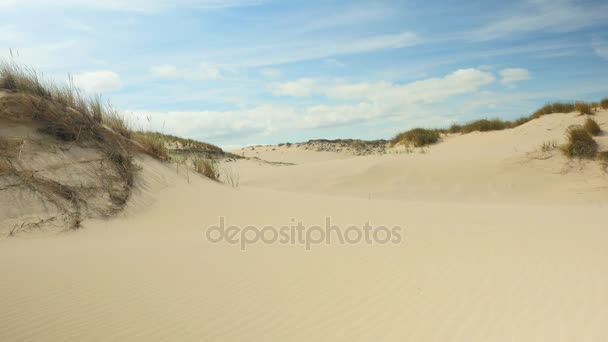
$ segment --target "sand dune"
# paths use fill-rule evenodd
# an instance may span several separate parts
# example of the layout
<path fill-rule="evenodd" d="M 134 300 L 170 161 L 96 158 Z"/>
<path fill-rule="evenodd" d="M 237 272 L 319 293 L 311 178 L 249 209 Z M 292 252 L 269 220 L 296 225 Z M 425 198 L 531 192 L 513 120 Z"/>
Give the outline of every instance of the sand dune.
<path fill-rule="evenodd" d="M 303 151 L 285 147 L 256 148 L 261 158 L 298 165 L 268 164 L 246 159 L 228 164 L 239 171 L 241 186 L 232 188 L 142 156 L 143 168 L 125 212 L 110 220 L 88 220 L 81 230 L 50 237 L 22 237 L 0 240 L 0 341 L 63 340 L 98 340 L 143 341 L 156 340 L 217 341 L 598 341 L 608 335 L 608 260 L 606 216 L 608 178 L 597 162 L 568 161 L 556 151 L 542 152 L 538 150 L 543 141 L 562 140 L 566 126 L 583 120 L 574 114 L 554 114 L 510 130 L 450 137 L 420 153 L 395 150 L 388 154 L 356 157 L 332 152 Z M 246 251 L 227 243 L 211 243 L 205 239 L 205 230 L 222 216 L 232 225 L 286 225 L 291 219 L 321 226 L 330 215 L 334 223 L 343 227 L 368 223 L 403 227 L 403 240 L 398 244 L 313 245 L 310 251 L 299 245 L 253 243 Z M 608 111 L 598 113 L 595 118 L 606 128 Z M 606 135 L 598 138 L 603 148 L 608 147 Z"/>

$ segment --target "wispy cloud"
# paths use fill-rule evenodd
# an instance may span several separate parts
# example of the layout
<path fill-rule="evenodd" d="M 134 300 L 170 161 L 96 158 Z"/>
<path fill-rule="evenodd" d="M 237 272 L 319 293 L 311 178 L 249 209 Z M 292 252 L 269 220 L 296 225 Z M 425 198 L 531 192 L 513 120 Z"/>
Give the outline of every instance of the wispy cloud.
<path fill-rule="evenodd" d="M 205 80 L 216 80 L 222 78 L 222 74 L 220 67 L 206 63 L 202 63 L 192 68 L 179 68 L 170 64 L 163 64 L 150 67 L 150 71 L 153 76 L 161 78 L 183 80 L 196 80 L 200 81 Z"/>
<path fill-rule="evenodd" d="M 397 34 L 375 35 L 361 38 L 337 40 L 331 40 L 320 39 L 313 41 L 307 41 L 290 43 L 286 43 L 263 47 L 255 47 L 240 49 L 236 54 L 228 50 L 221 53 L 218 57 L 229 58 L 236 55 L 240 58 L 229 60 L 234 64 L 245 66 L 266 66 L 284 64 L 332 57 L 337 56 L 358 54 L 384 50 L 397 49 L 414 45 L 420 42 L 416 34 L 412 32 L 402 32 Z"/>
<path fill-rule="evenodd" d="M 88 0 L 31 0 L 27 1 L 15 0 L 4 0 L 0 2 L 0 8 L 24 8 L 49 7 L 47 6 L 70 8 L 82 8 L 117 11 L 132 12 L 155 12 L 172 8 L 187 8 L 210 9 L 258 5 L 264 2 L 263 0 L 167 0 L 110 0 L 106 1 Z"/>
<path fill-rule="evenodd" d="M 481 87 L 495 82 L 496 78 L 492 73 L 475 69 L 461 69 L 442 77 L 425 79 L 402 85 L 386 82 L 369 83 L 365 82 L 357 83 L 340 83 L 334 84 L 306 78 L 274 85 L 273 90 L 274 95 L 304 97 L 316 94 L 323 95 L 331 99 L 339 100 L 362 101 L 372 102 L 391 105 L 393 107 L 417 103 L 431 103 L 444 100 L 449 96 L 468 93 L 476 91 Z"/>
<path fill-rule="evenodd" d="M 500 71 L 501 83 L 507 85 L 515 83 L 520 81 L 529 80 L 530 78 L 529 72 L 527 69 L 519 68 L 508 68 Z"/>
<path fill-rule="evenodd" d="M 594 51 L 597 55 L 606 59 L 608 59 L 608 42 L 597 37 L 592 38 L 592 47 Z"/>
<path fill-rule="evenodd" d="M 315 85 L 316 81 L 312 79 L 308 78 L 303 78 L 298 80 L 281 83 L 277 83 L 272 85 L 271 89 L 273 94 L 277 96 L 307 97 L 313 94 L 315 90 Z"/>
<path fill-rule="evenodd" d="M 320 17 L 315 18 L 315 20 L 311 20 L 307 19 L 305 24 L 297 29 L 296 32 L 308 32 L 326 30 L 331 28 L 355 25 L 362 25 L 371 22 L 382 20 L 395 13 L 388 7 L 382 6 L 375 4 L 377 5 L 369 5 L 353 7 L 336 11 L 333 13 Z"/>
<path fill-rule="evenodd" d="M 569 32 L 593 25 L 605 23 L 608 18 L 608 5 L 604 4 L 596 5 L 579 4 L 571 0 L 528 0 L 523 5 L 511 10 L 502 17 L 479 29 L 466 34 L 467 37 L 477 40 L 490 40 L 516 34 L 538 31 Z"/>

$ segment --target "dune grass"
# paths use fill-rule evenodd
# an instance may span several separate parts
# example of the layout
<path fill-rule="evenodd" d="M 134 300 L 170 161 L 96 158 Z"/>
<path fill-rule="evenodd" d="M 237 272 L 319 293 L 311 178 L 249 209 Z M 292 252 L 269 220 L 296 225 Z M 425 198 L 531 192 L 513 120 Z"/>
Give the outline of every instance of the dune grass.
<path fill-rule="evenodd" d="M 548 103 L 530 115 L 530 120 L 533 119 L 539 118 L 544 115 L 552 114 L 557 113 L 569 113 L 575 111 L 575 104 L 566 102 L 554 102 L 552 103 Z"/>
<path fill-rule="evenodd" d="M 598 149 L 598 145 L 589 132 L 584 127 L 577 125 L 568 128 L 567 133 L 567 142 L 562 148 L 563 153 L 567 156 L 573 158 L 571 157 L 590 159 L 594 158 L 596 156 Z"/>
<path fill-rule="evenodd" d="M 593 113 L 592 107 L 590 103 L 585 102 L 581 101 L 577 101 L 575 104 L 575 110 L 579 112 L 582 115 L 592 115 Z"/>
<path fill-rule="evenodd" d="M 80 113 L 82 117 L 90 121 L 105 125 L 112 130 L 128 138 L 131 132 L 126 122 L 108 102 L 104 104 L 100 96 L 87 96 L 70 81 L 66 85 L 60 86 L 44 79 L 43 75 L 32 68 L 27 67 L 23 67 L 13 61 L 0 61 L 0 89 L 31 95 L 47 100 Z"/>
<path fill-rule="evenodd" d="M 592 105 L 589 103 L 581 101 L 575 102 L 554 102 L 546 104 L 528 116 L 523 116 L 513 121 L 497 119 L 483 119 L 471 121 L 463 124 L 455 123 L 446 129 L 426 129 L 418 128 L 408 131 L 400 133 L 391 140 L 391 145 L 402 144 L 409 144 L 418 147 L 428 145 L 439 141 L 441 134 L 465 134 L 477 131 L 484 132 L 490 131 L 503 130 L 518 127 L 532 120 L 540 118 L 541 116 L 558 113 L 569 113 L 577 111 L 583 114 L 593 114 Z M 599 105 L 603 108 L 608 108 L 608 97 L 601 99 Z"/>
<path fill-rule="evenodd" d="M 512 123 L 498 119 L 490 119 L 492 120 L 484 119 L 473 121 L 466 124 L 461 127 L 461 132 L 466 134 L 471 132 L 478 131 L 482 132 L 499 130 L 503 130 L 512 127 Z"/>
<path fill-rule="evenodd" d="M 165 161 L 169 161 L 170 159 L 169 152 L 164 139 L 160 135 L 148 132 L 143 132 L 139 131 L 133 133 L 133 139 L 141 144 L 144 152 L 153 157 L 160 160 Z"/>
<path fill-rule="evenodd" d="M 208 158 L 195 157 L 193 160 L 193 163 L 195 171 L 213 180 L 218 181 L 220 176 L 219 169 L 216 161 L 212 159 Z"/>
<path fill-rule="evenodd" d="M 588 133 L 594 136 L 596 136 L 600 134 L 601 133 L 601 129 L 598 123 L 594 120 L 588 117 L 583 127 Z"/>
<path fill-rule="evenodd" d="M 191 139 L 174 136 L 174 135 L 157 132 L 149 131 L 139 131 L 136 135 L 140 136 L 145 135 L 151 138 L 164 141 L 167 144 L 172 144 L 176 145 L 176 148 L 193 150 L 203 152 L 217 153 L 221 154 L 225 152 L 219 147 L 212 144 L 207 143 Z"/>
<path fill-rule="evenodd" d="M 391 141 L 391 145 L 403 144 L 407 145 L 411 145 L 415 147 L 419 147 L 428 145 L 436 143 L 440 138 L 440 132 L 436 130 L 420 128 L 414 128 L 414 129 L 401 133 L 394 137 Z"/>
<path fill-rule="evenodd" d="M 42 75 L 32 68 L 21 67 L 13 61 L 0 61 L 0 88 L 10 93 L 0 98 L 0 117 L 14 122 L 27 123 L 34 122 L 40 126 L 39 130 L 62 141 L 79 143 L 99 148 L 115 166 L 120 175 L 129 186 L 133 185 L 134 173 L 139 169 L 133 162 L 133 157 L 131 152 L 132 144 L 130 140 L 131 132 L 127 124 L 119 114 L 108 104 L 104 104 L 99 96 L 87 97 L 77 88 L 71 82 L 63 86 L 59 86 L 44 79 Z"/>

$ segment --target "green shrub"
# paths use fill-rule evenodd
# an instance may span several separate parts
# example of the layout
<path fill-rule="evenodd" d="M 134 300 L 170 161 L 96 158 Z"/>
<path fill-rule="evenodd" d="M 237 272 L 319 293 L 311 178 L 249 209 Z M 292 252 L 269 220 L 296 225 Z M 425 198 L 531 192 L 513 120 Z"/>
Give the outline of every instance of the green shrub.
<path fill-rule="evenodd" d="M 601 129 L 600 127 L 596 121 L 590 118 L 588 118 L 583 126 L 586 131 L 592 135 L 595 136 L 599 135 L 600 131 L 601 133 Z"/>
<path fill-rule="evenodd" d="M 562 150 L 566 156 L 570 157 L 587 158 L 595 158 L 598 148 L 598 144 L 589 133 L 581 126 L 576 125 L 568 128 L 567 135 L 567 143 L 562 148 Z"/>
<path fill-rule="evenodd" d="M 608 109 L 608 97 L 603 98 L 600 102 L 600 104 L 601 108 L 606 109 Z"/>
<path fill-rule="evenodd" d="M 589 103 L 581 101 L 579 101 L 575 103 L 575 108 L 581 115 L 585 114 L 589 115 L 593 114 L 591 105 Z"/>
<path fill-rule="evenodd" d="M 416 128 L 411 130 L 401 133 L 394 137 L 391 141 L 391 145 L 401 144 L 412 145 L 415 147 L 419 147 L 435 143 L 440 139 L 440 134 L 437 130 L 433 130 L 420 128 Z"/>

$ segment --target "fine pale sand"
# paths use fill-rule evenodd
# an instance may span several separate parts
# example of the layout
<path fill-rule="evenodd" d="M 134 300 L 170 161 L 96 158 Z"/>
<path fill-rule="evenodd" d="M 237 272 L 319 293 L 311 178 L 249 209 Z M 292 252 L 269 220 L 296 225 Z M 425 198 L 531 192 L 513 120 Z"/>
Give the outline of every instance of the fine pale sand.
<path fill-rule="evenodd" d="M 608 176 L 597 162 L 568 161 L 557 151 L 540 151 L 541 143 L 553 140 L 561 144 L 567 126 L 584 120 L 574 114 L 548 115 L 511 130 L 455 136 L 424 150 L 392 149 L 389 154 L 357 157 L 337 153 L 305 151 L 292 147 L 258 147 L 256 156 L 245 148 L 245 155 L 293 165 L 246 160 L 222 164 L 240 177 L 240 187 L 230 187 L 146 158 L 135 191 L 125 211 L 114 219 L 85 221 L 83 229 L 50 237 L 28 236 L 0 239 L 0 341 L 154 341 L 602 341 L 608 334 Z M 396 245 L 314 245 L 308 252 L 302 245 L 255 244 L 242 251 L 235 244 L 207 242 L 204 229 L 218 222 L 222 215 L 229 225 L 290 225 L 291 217 L 308 225 L 323 225 L 327 216 L 340 227 L 365 224 L 403 227 L 403 241 Z M 608 129 L 608 111 L 595 115 L 604 130 Z M 608 149 L 608 136 L 598 137 L 602 149 Z"/>

